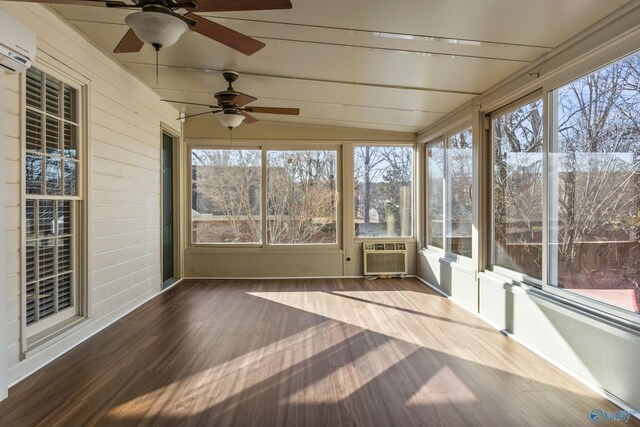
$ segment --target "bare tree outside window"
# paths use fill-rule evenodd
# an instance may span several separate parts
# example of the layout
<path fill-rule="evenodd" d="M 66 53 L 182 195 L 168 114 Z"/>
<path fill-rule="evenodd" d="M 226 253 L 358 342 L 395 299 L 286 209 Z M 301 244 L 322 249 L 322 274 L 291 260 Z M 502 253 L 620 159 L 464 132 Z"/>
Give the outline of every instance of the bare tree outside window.
<path fill-rule="evenodd" d="M 499 116 L 493 120 L 493 172 L 494 264 L 538 279 L 542 279 L 542 251 L 543 151 L 542 100 L 536 100 Z"/>
<path fill-rule="evenodd" d="M 443 219 L 443 202 L 445 159 L 445 153 L 444 140 L 427 146 L 427 185 L 428 195 L 427 210 L 428 208 L 427 217 L 428 224 L 427 231 L 427 244 L 438 248 L 443 249 L 444 226 Z"/>
<path fill-rule="evenodd" d="M 355 236 L 374 236 L 378 237 L 405 236 L 412 236 L 412 207 L 413 151 L 411 147 L 384 146 L 355 146 L 354 151 L 355 213 Z"/>
<path fill-rule="evenodd" d="M 267 151 L 267 239 L 270 244 L 337 244 L 336 226 L 337 222 L 336 180 L 337 160 L 337 152 L 333 150 L 307 150 L 303 151 Z"/>
<path fill-rule="evenodd" d="M 197 243 L 261 243 L 261 236 L 262 158 L 261 150 L 217 149 L 193 149 L 192 154 L 192 242 Z"/>
<path fill-rule="evenodd" d="M 557 111 L 557 128 L 550 158 L 551 171 L 550 200 L 550 284 L 639 313 L 640 290 L 640 55 L 636 54 L 558 89 L 553 95 L 554 107 Z"/>
<path fill-rule="evenodd" d="M 452 253 L 468 257 L 472 257 L 472 184 L 473 180 L 472 171 L 472 133 L 470 128 L 447 138 L 446 143 L 447 207 L 446 248 Z"/>

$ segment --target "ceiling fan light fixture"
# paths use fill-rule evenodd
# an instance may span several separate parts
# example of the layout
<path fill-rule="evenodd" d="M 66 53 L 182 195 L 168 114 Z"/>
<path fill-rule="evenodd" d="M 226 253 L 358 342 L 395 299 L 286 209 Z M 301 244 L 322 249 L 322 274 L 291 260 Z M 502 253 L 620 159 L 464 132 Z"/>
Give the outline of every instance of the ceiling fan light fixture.
<path fill-rule="evenodd" d="M 235 113 L 230 113 L 222 112 L 224 113 L 215 114 L 220 123 L 224 126 L 231 129 L 236 127 L 240 125 L 244 121 L 245 117 L 243 115 Z"/>
<path fill-rule="evenodd" d="M 188 28 L 187 24 L 180 19 L 168 13 L 149 11 L 143 11 L 130 14 L 125 19 L 125 23 L 132 28 L 139 39 L 145 43 L 154 46 L 166 47 L 174 44 Z"/>

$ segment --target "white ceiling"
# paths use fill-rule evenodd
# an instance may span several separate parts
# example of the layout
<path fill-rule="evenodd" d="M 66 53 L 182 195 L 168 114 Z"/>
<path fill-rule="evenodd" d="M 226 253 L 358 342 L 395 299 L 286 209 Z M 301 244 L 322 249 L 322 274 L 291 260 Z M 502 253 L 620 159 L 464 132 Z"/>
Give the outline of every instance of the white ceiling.
<path fill-rule="evenodd" d="M 165 98 L 213 104 L 212 94 L 227 87 L 220 72 L 226 68 L 236 69 L 241 75 L 234 88 L 259 98 L 252 106 L 300 107 L 300 117 L 255 114 L 261 120 L 417 132 L 441 117 L 625 4 L 629 0 L 401 0 L 292 0 L 292 10 L 199 14 L 212 20 L 265 42 L 266 47 L 249 57 L 190 31 L 174 45 L 160 50 L 160 78 L 156 86 L 155 53 L 149 45 L 139 53 L 113 54 L 118 60 Z M 54 6 L 56 10 L 105 52 L 111 52 L 127 30 L 123 20 L 129 11 L 81 6 Z M 389 33 L 419 36 L 412 39 L 383 36 L 375 33 Z M 207 111 L 201 107 L 185 107 L 187 114 Z"/>

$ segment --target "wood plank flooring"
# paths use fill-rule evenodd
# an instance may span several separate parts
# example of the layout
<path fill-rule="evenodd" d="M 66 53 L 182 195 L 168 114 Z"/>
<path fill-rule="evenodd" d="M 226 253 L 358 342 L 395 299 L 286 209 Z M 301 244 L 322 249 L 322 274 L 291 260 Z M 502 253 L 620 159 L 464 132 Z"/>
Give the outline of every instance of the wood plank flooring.
<path fill-rule="evenodd" d="M 510 339 L 414 280 L 312 279 L 306 280 L 264 280 L 186 281 L 153 300 L 10 389 L 10 397 L 0 404 L 0 426 L 91 426 L 95 425 L 226 426 L 565 426 L 593 425 L 588 416 L 594 407 L 613 412 L 619 409 Z M 635 419 L 627 425 L 640 425 Z"/>

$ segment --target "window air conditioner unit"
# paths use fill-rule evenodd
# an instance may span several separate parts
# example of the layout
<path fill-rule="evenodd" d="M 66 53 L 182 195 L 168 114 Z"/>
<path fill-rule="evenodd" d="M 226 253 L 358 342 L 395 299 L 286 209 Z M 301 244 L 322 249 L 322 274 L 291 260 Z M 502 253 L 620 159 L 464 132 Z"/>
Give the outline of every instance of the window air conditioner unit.
<path fill-rule="evenodd" d="M 11 73 L 18 73 L 30 67 L 35 58 L 36 50 L 36 36 L 34 31 L 17 21 L 7 14 L 0 12 L 0 71 L 5 70 Z"/>
<path fill-rule="evenodd" d="M 364 276 L 403 276 L 407 274 L 407 254 L 406 243 L 402 242 L 364 242 L 363 248 Z"/>

